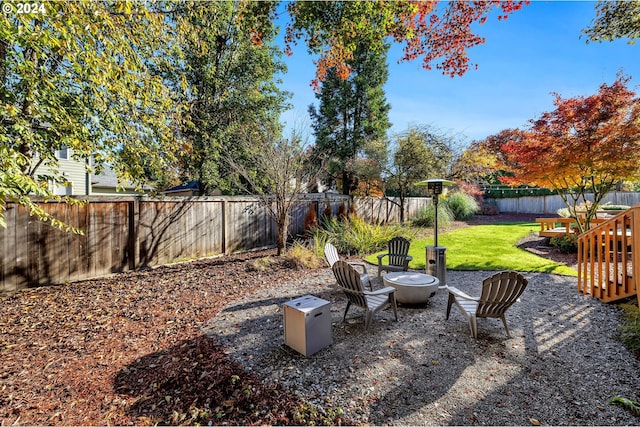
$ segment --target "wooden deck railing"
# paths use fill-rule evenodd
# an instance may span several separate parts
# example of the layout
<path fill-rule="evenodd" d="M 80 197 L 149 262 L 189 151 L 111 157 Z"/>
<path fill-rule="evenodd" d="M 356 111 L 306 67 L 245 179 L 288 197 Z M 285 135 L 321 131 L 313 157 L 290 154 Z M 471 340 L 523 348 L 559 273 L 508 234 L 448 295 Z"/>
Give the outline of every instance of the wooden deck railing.
<path fill-rule="evenodd" d="M 640 294 L 638 296 L 636 283 L 640 277 L 640 203 L 581 234 L 578 238 L 578 290 L 606 302 L 610 302 L 637 295 L 640 307 Z"/>

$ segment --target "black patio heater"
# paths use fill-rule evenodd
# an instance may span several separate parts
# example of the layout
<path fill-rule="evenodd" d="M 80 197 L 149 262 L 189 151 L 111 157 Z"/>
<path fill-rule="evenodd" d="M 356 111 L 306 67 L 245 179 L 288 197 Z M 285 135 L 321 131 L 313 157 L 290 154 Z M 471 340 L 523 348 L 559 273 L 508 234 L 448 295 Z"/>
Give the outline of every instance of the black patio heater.
<path fill-rule="evenodd" d="M 434 246 L 425 246 L 426 252 L 426 273 L 439 278 L 439 287 L 446 287 L 446 247 L 438 246 L 438 206 L 439 196 L 443 191 L 443 187 L 454 184 L 452 181 L 441 179 L 431 179 L 417 183 L 418 186 L 427 186 L 428 193 L 432 196 L 434 207 Z"/>

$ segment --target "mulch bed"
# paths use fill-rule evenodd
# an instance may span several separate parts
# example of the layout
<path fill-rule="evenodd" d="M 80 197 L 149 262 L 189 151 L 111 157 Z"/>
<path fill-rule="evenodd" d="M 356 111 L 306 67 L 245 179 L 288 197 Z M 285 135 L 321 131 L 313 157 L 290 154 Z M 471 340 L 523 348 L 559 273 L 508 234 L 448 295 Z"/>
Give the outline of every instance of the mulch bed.
<path fill-rule="evenodd" d="M 223 347 L 202 332 L 202 327 L 231 301 L 279 282 L 305 275 L 308 271 L 292 269 L 285 260 L 276 258 L 274 249 L 196 261 L 60 286 L 44 287 L 0 296 L 0 421 L 2 425 L 53 425 L 254 424 L 338 424 L 350 422 L 338 416 L 319 413 L 299 398 L 276 386 L 266 386 L 230 358 Z M 257 261 L 270 256 L 272 261 L 264 270 Z M 476 220 L 509 221 L 511 216 L 501 216 Z M 565 255 L 550 251 L 546 256 L 554 259 Z M 540 244 L 532 237 L 526 244 L 532 246 Z"/>
<path fill-rule="evenodd" d="M 300 399 L 280 389 L 267 387 L 229 358 L 222 347 L 201 333 L 201 329 L 228 301 L 306 272 L 292 269 L 272 251 L 260 251 L 161 267 L 156 269 L 118 275 L 112 278 L 34 289 L 0 297 L 3 312 L 0 321 L 0 417 L 2 425 L 85 425 L 222 424 L 306 424 L 299 413 L 304 404 Z M 272 256 L 268 270 L 260 270 L 254 262 Z M 327 423 L 339 423 L 338 418 Z"/>

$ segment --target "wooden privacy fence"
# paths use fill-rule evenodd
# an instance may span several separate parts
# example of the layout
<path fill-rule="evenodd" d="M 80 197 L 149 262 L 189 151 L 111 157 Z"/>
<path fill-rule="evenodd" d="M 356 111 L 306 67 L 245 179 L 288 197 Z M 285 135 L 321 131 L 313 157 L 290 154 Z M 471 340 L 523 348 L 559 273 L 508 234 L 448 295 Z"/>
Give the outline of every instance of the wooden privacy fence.
<path fill-rule="evenodd" d="M 31 217 L 23 207 L 9 203 L 5 215 L 7 228 L 0 228 L 0 248 L 2 255 L 0 266 L 0 291 L 11 291 L 34 286 L 62 283 L 98 277 L 114 273 L 189 259 L 274 246 L 277 238 L 275 222 L 260 205 L 258 199 L 250 197 L 208 197 L 152 199 L 141 197 L 91 197 L 85 206 L 72 206 L 61 203 L 42 203 L 43 208 L 55 217 L 84 231 L 84 236 L 58 230 Z M 304 218 L 311 203 L 320 215 L 329 203 L 335 216 L 341 203 L 350 204 L 349 197 L 333 194 L 304 195 L 297 203 L 293 211 L 289 230 L 290 236 L 304 232 Z M 397 209 L 387 202 L 373 202 L 364 198 L 356 201 L 357 213 L 366 218 L 381 222 L 395 221 L 399 215 Z M 411 205 L 426 205 L 430 200 L 423 198 Z"/>
<path fill-rule="evenodd" d="M 486 202 L 495 204 L 501 212 L 520 213 L 557 214 L 558 209 L 565 208 L 566 206 L 559 195 L 548 195 L 546 196 L 527 196 L 512 198 L 493 199 L 489 198 L 485 199 Z M 640 203 L 640 192 L 611 191 L 607 194 L 601 203 L 603 204 L 608 203 L 615 205 L 624 205 L 631 206 Z M 587 194 L 587 200 L 593 200 L 593 194 Z"/>
<path fill-rule="evenodd" d="M 353 202 L 357 213 L 367 221 L 373 223 L 396 223 L 400 221 L 400 208 L 395 202 L 399 201 L 396 197 L 390 199 L 369 197 L 356 197 Z M 414 198 L 406 198 L 404 207 L 405 211 L 405 220 L 415 218 L 421 209 L 428 206 L 431 202 L 431 198 L 421 197 Z"/>

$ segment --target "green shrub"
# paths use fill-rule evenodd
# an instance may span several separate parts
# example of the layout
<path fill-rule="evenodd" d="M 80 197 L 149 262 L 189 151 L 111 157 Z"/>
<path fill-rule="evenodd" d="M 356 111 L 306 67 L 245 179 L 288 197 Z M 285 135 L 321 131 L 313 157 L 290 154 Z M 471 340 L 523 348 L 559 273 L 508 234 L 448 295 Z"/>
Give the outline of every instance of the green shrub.
<path fill-rule="evenodd" d="M 444 201 L 446 205 L 452 213 L 455 220 L 466 220 L 472 217 L 479 212 L 480 208 L 476 200 L 471 196 L 465 193 L 458 191 L 447 197 Z"/>
<path fill-rule="evenodd" d="M 412 225 L 422 227 L 430 227 L 434 226 L 435 220 L 435 213 L 434 204 L 430 204 L 428 207 L 420 209 L 416 217 L 412 220 Z M 438 226 L 446 226 L 454 220 L 453 215 L 446 204 L 442 203 L 438 203 Z"/>
<path fill-rule="evenodd" d="M 561 252 L 566 253 L 577 253 L 578 247 L 577 240 L 577 235 L 573 234 L 569 235 L 564 235 L 560 237 L 554 237 L 550 239 L 550 244 L 554 247 L 558 248 Z"/>
<path fill-rule="evenodd" d="M 636 303 L 626 303 L 621 305 L 623 312 L 623 321 L 620 330 L 620 339 L 627 349 L 636 354 L 640 354 L 640 312 Z"/>

